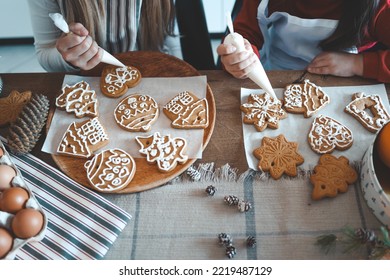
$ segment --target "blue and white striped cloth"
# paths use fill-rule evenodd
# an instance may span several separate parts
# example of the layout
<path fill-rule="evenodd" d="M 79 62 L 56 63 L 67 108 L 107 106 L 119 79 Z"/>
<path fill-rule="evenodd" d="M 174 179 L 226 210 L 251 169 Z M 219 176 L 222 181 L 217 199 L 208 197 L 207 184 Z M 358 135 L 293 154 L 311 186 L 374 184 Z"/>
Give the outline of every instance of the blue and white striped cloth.
<path fill-rule="evenodd" d="M 12 156 L 12 160 L 21 172 L 25 180 L 44 210 L 48 218 L 48 226 L 45 237 L 42 241 L 29 243 L 20 249 L 17 253 L 15 259 L 102 259 L 131 218 L 129 214 L 96 193 L 80 185 L 68 177 L 31 154 L 23 156 Z"/>

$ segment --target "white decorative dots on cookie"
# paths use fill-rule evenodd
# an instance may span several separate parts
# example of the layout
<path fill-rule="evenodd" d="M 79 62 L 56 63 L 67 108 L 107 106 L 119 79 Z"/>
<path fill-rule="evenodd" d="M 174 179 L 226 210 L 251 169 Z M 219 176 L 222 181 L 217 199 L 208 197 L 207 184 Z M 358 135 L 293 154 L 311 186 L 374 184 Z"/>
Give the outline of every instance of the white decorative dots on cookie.
<path fill-rule="evenodd" d="M 184 91 L 177 95 L 164 106 L 163 111 L 168 118 L 172 121 L 171 126 L 175 128 L 186 129 L 207 128 L 209 123 L 208 118 L 208 103 L 206 99 L 200 99 L 190 92 Z"/>
<path fill-rule="evenodd" d="M 120 101 L 114 111 L 114 115 L 115 119 L 119 126 L 129 131 L 134 132 L 145 132 L 150 130 L 152 125 L 157 119 L 159 115 L 159 110 L 157 102 L 151 97 L 147 95 L 134 94 L 127 97 Z"/>
<path fill-rule="evenodd" d="M 81 118 L 86 116 L 90 117 L 94 117 L 98 115 L 97 107 L 98 103 L 95 91 L 91 89 L 89 84 L 85 81 L 81 81 L 73 85 L 65 85 L 62 90 L 61 94 L 56 98 L 56 106 L 59 108 L 64 110 L 69 113 L 74 113 L 76 117 Z"/>
<path fill-rule="evenodd" d="M 353 136 L 352 131 L 342 124 L 336 120 L 327 116 L 320 115 L 314 119 L 308 135 L 308 139 L 310 146 L 312 150 L 320 154 L 331 153 L 334 149 L 341 150 L 345 150 L 351 147 L 353 143 Z"/>
<path fill-rule="evenodd" d="M 116 148 L 114 149 L 104 150 L 85 163 L 84 167 L 86 168 L 88 181 L 93 188 L 98 191 L 108 193 L 116 192 L 126 187 L 130 183 L 134 176 L 136 169 L 136 165 L 134 159 L 126 152 L 120 149 Z"/>
<path fill-rule="evenodd" d="M 185 139 L 180 137 L 172 138 L 169 134 L 167 135 L 161 136 L 159 132 L 157 132 L 152 135 L 145 137 L 137 136 L 136 141 L 140 144 L 141 148 L 139 151 L 141 154 L 145 155 L 148 163 L 156 163 L 160 171 L 164 172 L 168 172 L 172 170 L 176 167 L 178 163 L 183 164 L 188 160 L 188 156 L 184 154 L 186 147 L 187 143 Z"/>
<path fill-rule="evenodd" d="M 136 86 L 141 80 L 141 75 L 140 71 L 136 68 L 131 66 L 121 67 L 116 67 L 109 65 L 104 68 L 102 72 L 100 84 L 101 90 L 104 95 L 115 98 L 119 97 L 126 93 L 128 89 Z"/>

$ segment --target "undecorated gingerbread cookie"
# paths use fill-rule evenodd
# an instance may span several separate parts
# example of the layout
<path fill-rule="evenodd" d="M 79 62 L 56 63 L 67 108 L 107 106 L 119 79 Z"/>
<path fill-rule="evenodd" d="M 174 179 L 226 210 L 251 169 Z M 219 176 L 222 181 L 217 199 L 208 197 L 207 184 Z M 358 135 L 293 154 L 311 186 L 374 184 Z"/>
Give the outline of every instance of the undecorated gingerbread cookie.
<path fill-rule="evenodd" d="M 285 173 L 286 175 L 294 177 L 297 176 L 297 166 L 302 164 L 304 162 L 304 158 L 298 153 L 298 143 L 294 142 L 288 142 L 282 134 L 274 138 L 263 137 L 261 145 L 259 148 L 255 149 L 253 153 L 256 158 L 259 159 L 258 168 L 262 171 L 269 172 L 272 178 L 278 179 Z"/>
<path fill-rule="evenodd" d="M 148 163 L 156 163 L 160 171 L 164 172 L 168 172 L 172 170 L 176 167 L 178 163 L 183 164 L 188 160 L 188 156 L 184 154 L 186 147 L 187 143 L 185 139 L 177 137 L 172 139 L 169 134 L 167 135 L 161 136 L 159 132 L 157 132 L 152 135 L 147 137 L 136 136 L 136 141 L 140 144 L 141 148 L 139 151 L 141 154 L 145 155 Z"/>
<path fill-rule="evenodd" d="M 99 121 L 99 120 L 96 116 L 95 118 L 78 123 L 74 122 L 70 124 L 63 137 L 56 151 L 60 154 L 72 156 L 76 157 L 87 158 L 91 156 L 93 152 L 101 148 L 107 144 L 109 140 L 108 136 L 104 128 Z"/>
<path fill-rule="evenodd" d="M 312 200 L 319 200 L 325 197 L 335 197 L 339 193 L 344 193 L 348 191 L 348 186 L 354 183 L 358 178 L 357 172 L 349 165 L 349 161 L 346 157 L 342 156 L 338 158 L 329 154 L 325 154 L 320 157 L 318 165 L 314 169 L 314 173 L 310 177 L 310 181 L 314 186 L 312 193 Z"/>
<path fill-rule="evenodd" d="M 248 101 L 240 106 L 241 110 L 244 114 L 243 122 L 247 124 L 252 124 L 255 126 L 256 130 L 260 132 L 264 130 L 268 127 L 276 130 L 279 126 L 279 121 L 287 117 L 287 113 L 282 109 L 282 105 L 281 101 L 277 99 L 275 100 L 271 95 L 267 93 L 261 94 L 252 94 L 248 97 Z"/>
<path fill-rule="evenodd" d="M 77 118 L 88 117 L 95 117 L 99 114 L 97 108 L 98 104 L 97 97 L 95 91 L 91 89 L 90 85 L 86 81 L 81 81 L 73 85 L 68 85 L 64 86 L 60 95 L 56 99 L 56 106 L 59 108 L 64 110 L 69 113 L 74 113 Z"/>
<path fill-rule="evenodd" d="M 114 115 L 115 119 L 119 126 L 129 131 L 134 132 L 145 132 L 150 130 L 152 125 L 157 119 L 159 115 L 159 110 L 157 102 L 151 97 L 147 95 L 134 94 L 127 97 L 122 100 L 117 106 L 114 111 Z"/>
<path fill-rule="evenodd" d="M 390 120 L 390 115 L 386 110 L 379 95 L 366 95 L 362 92 L 358 92 L 360 93 L 355 93 L 352 97 L 352 101 L 345 107 L 344 111 L 350 114 L 362 124 L 365 128 L 371 132 L 375 133 L 382 128 L 384 124 Z M 371 112 L 368 115 L 367 111 Z"/>
<path fill-rule="evenodd" d="M 31 91 L 25 91 L 20 93 L 14 89 L 7 97 L 0 98 L 0 126 L 8 124 L 13 122 L 17 119 L 23 108 L 30 100 L 32 95 Z"/>
<path fill-rule="evenodd" d="M 134 176 L 136 169 L 136 165 L 134 159 L 126 152 L 120 149 L 117 148 L 113 149 L 105 150 L 95 155 L 92 159 L 87 161 L 84 166 L 86 168 L 88 181 L 93 188 L 99 192 L 112 193 L 116 192 L 126 187 L 130 183 Z"/>
<path fill-rule="evenodd" d="M 352 131 L 342 124 L 336 120 L 327 116 L 320 115 L 314 119 L 308 135 L 308 139 L 311 149 L 319 154 L 330 153 L 335 149 L 340 150 L 345 150 L 351 147 L 353 143 L 353 136 Z"/>
<path fill-rule="evenodd" d="M 329 96 L 324 92 L 322 88 L 316 85 L 308 80 L 305 80 L 303 84 L 293 84 L 289 85 L 285 88 L 284 95 L 284 108 L 287 112 L 294 113 L 303 113 L 305 118 L 311 117 L 313 115 L 330 102 Z"/>
<path fill-rule="evenodd" d="M 103 69 L 101 77 L 100 85 L 102 93 L 109 97 L 116 98 L 121 96 L 126 93 L 128 89 L 134 87 L 140 83 L 142 77 L 140 71 L 136 68 L 132 66 L 121 67 L 117 67 L 109 65 Z"/>
<path fill-rule="evenodd" d="M 208 101 L 204 98 L 200 99 L 190 92 L 186 91 L 180 93 L 171 100 L 163 107 L 163 111 L 168 118 L 172 121 L 171 126 L 175 128 L 186 129 L 207 128 L 209 123 L 208 110 Z"/>

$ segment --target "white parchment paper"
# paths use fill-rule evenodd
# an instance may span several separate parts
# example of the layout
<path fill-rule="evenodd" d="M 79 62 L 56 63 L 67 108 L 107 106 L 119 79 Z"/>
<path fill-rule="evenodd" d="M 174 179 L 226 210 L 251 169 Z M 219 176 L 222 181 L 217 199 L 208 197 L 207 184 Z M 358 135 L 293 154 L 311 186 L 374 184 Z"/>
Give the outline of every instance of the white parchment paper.
<path fill-rule="evenodd" d="M 304 118 L 303 114 L 296 114 L 288 113 L 287 118 L 279 121 L 279 128 L 275 130 L 267 128 L 261 132 L 257 132 L 253 124 L 243 124 L 243 133 L 246 157 L 249 167 L 258 171 L 258 161 L 253 154 L 253 150 L 261 146 L 261 141 L 264 136 L 273 137 L 283 134 L 288 141 L 296 142 L 299 144 L 298 151 L 304 158 L 304 162 L 300 167 L 306 170 L 311 169 L 317 164 L 320 155 L 314 152 L 310 147 L 307 138 L 314 118 L 320 114 L 333 118 L 349 128 L 353 132 L 354 141 L 352 147 L 347 150 L 341 151 L 336 150 L 331 153 L 338 157 L 342 155 L 348 158 L 352 162 L 361 160 L 364 153 L 376 135 L 368 131 L 354 118 L 350 115 L 344 112 L 345 106 L 351 102 L 353 94 L 357 92 L 363 92 L 368 95 L 372 94 L 376 94 L 380 96 L 386 108 L 390 113 L 389 102 L 384 84 L 376 84 L 378 85 L 356 86 L 332 87 L 321 87 L 329 95 L 331 102 L 310 118 Z M 265 92 L 261 90 L 241 88 L 241 104 L 246 103 L 249 95 L 252 93 L 256 94 Z M 279 88 L 274 90 L 278 98 L 282 99 L 284 89 Z"/>
<path fill-rule="evenodd" d="M 143 157 L 139 152 L 140 148 L 134 137 L 139 136 L 147 136 L 151 135 L 155 132 L 160 132 L 161 135 L 169 134 L 173 137 L 181 137 L 187 140 L 187 150 L 186 154 L 191 158 L 202 158 L 203 129 L 175 129 L 170 126 L 171 122 L 162 111 L 163 106 L 166 104 L 179 93 L 183 91 L 189 91 L 196 95 L 199 99 L 206 98 L 207 77 L 203 76 L 166 78 L 142 78 L 141 82 L 135 87 L 128 90 L 128 92 L 119 98 L 110 98 L 102 94 L 100 90 L 100 77 L 87 77 L 72 75 L 66 75 L 62 86 L 71 85 L 83 80 L 89 83 L 92 89 L 96 91 L 98 100 L 99 119 L 109 136 L 109 143 L 101 149 L 120 148 L 128 152 L 135 158 L 139 158 Z M 126 97 L 136 93 L 150 95 L 155 99 L 159 106 L 160 114 L 156 122 L 152 125 L 152 129 L 148 132 L 129 132 L 119 127 L 114 118 L 114 110 L 119 102 Z M 57 154 L 57 148 L 65 132 L 70 124 L 75 121 L 80 122 L 88 118 L 76 118 L 74 114 L 68 113 L 57 108 L 55 111 L 42 151 L 52 154 Z"/>

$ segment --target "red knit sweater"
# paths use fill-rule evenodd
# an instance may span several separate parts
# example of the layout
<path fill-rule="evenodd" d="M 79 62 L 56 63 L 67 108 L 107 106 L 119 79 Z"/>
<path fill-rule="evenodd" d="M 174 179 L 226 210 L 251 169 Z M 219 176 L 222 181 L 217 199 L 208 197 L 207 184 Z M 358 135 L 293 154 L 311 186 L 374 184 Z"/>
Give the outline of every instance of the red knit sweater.
<path fill-rule="evenodd" d="M 381 0 L 376 14 L 369 27 L 368 34 L 365 36 L 363 45 L 358 47 L 359 52 L 363 53 L 363 61 L 364 65 L 363 72 L 363 77 L 376 79 L 381 82 L 390 82 L 390 0 Z M 269 5 L 268 10 L 270 15 L 276 11 L 282 11 L 298 17 L 311 19 L 315 18 L 334 19 L 340 19 L 342 12 L 342 1 L 338 0 L 323 0 L 319 1 L 307 0 L 269 0 Z M 244 0 L 242 7 L 234 22 L 235 31 L 239 33 L 251 43 L 254 50 L 259 55 L 258 50 L 263 46 L 263 37 L 258 25 L 257 16 L 258 7 L 261 0 Z M 366 51 L 377 43 L 381 43 L 386 49 L 384 50 Z"/>

